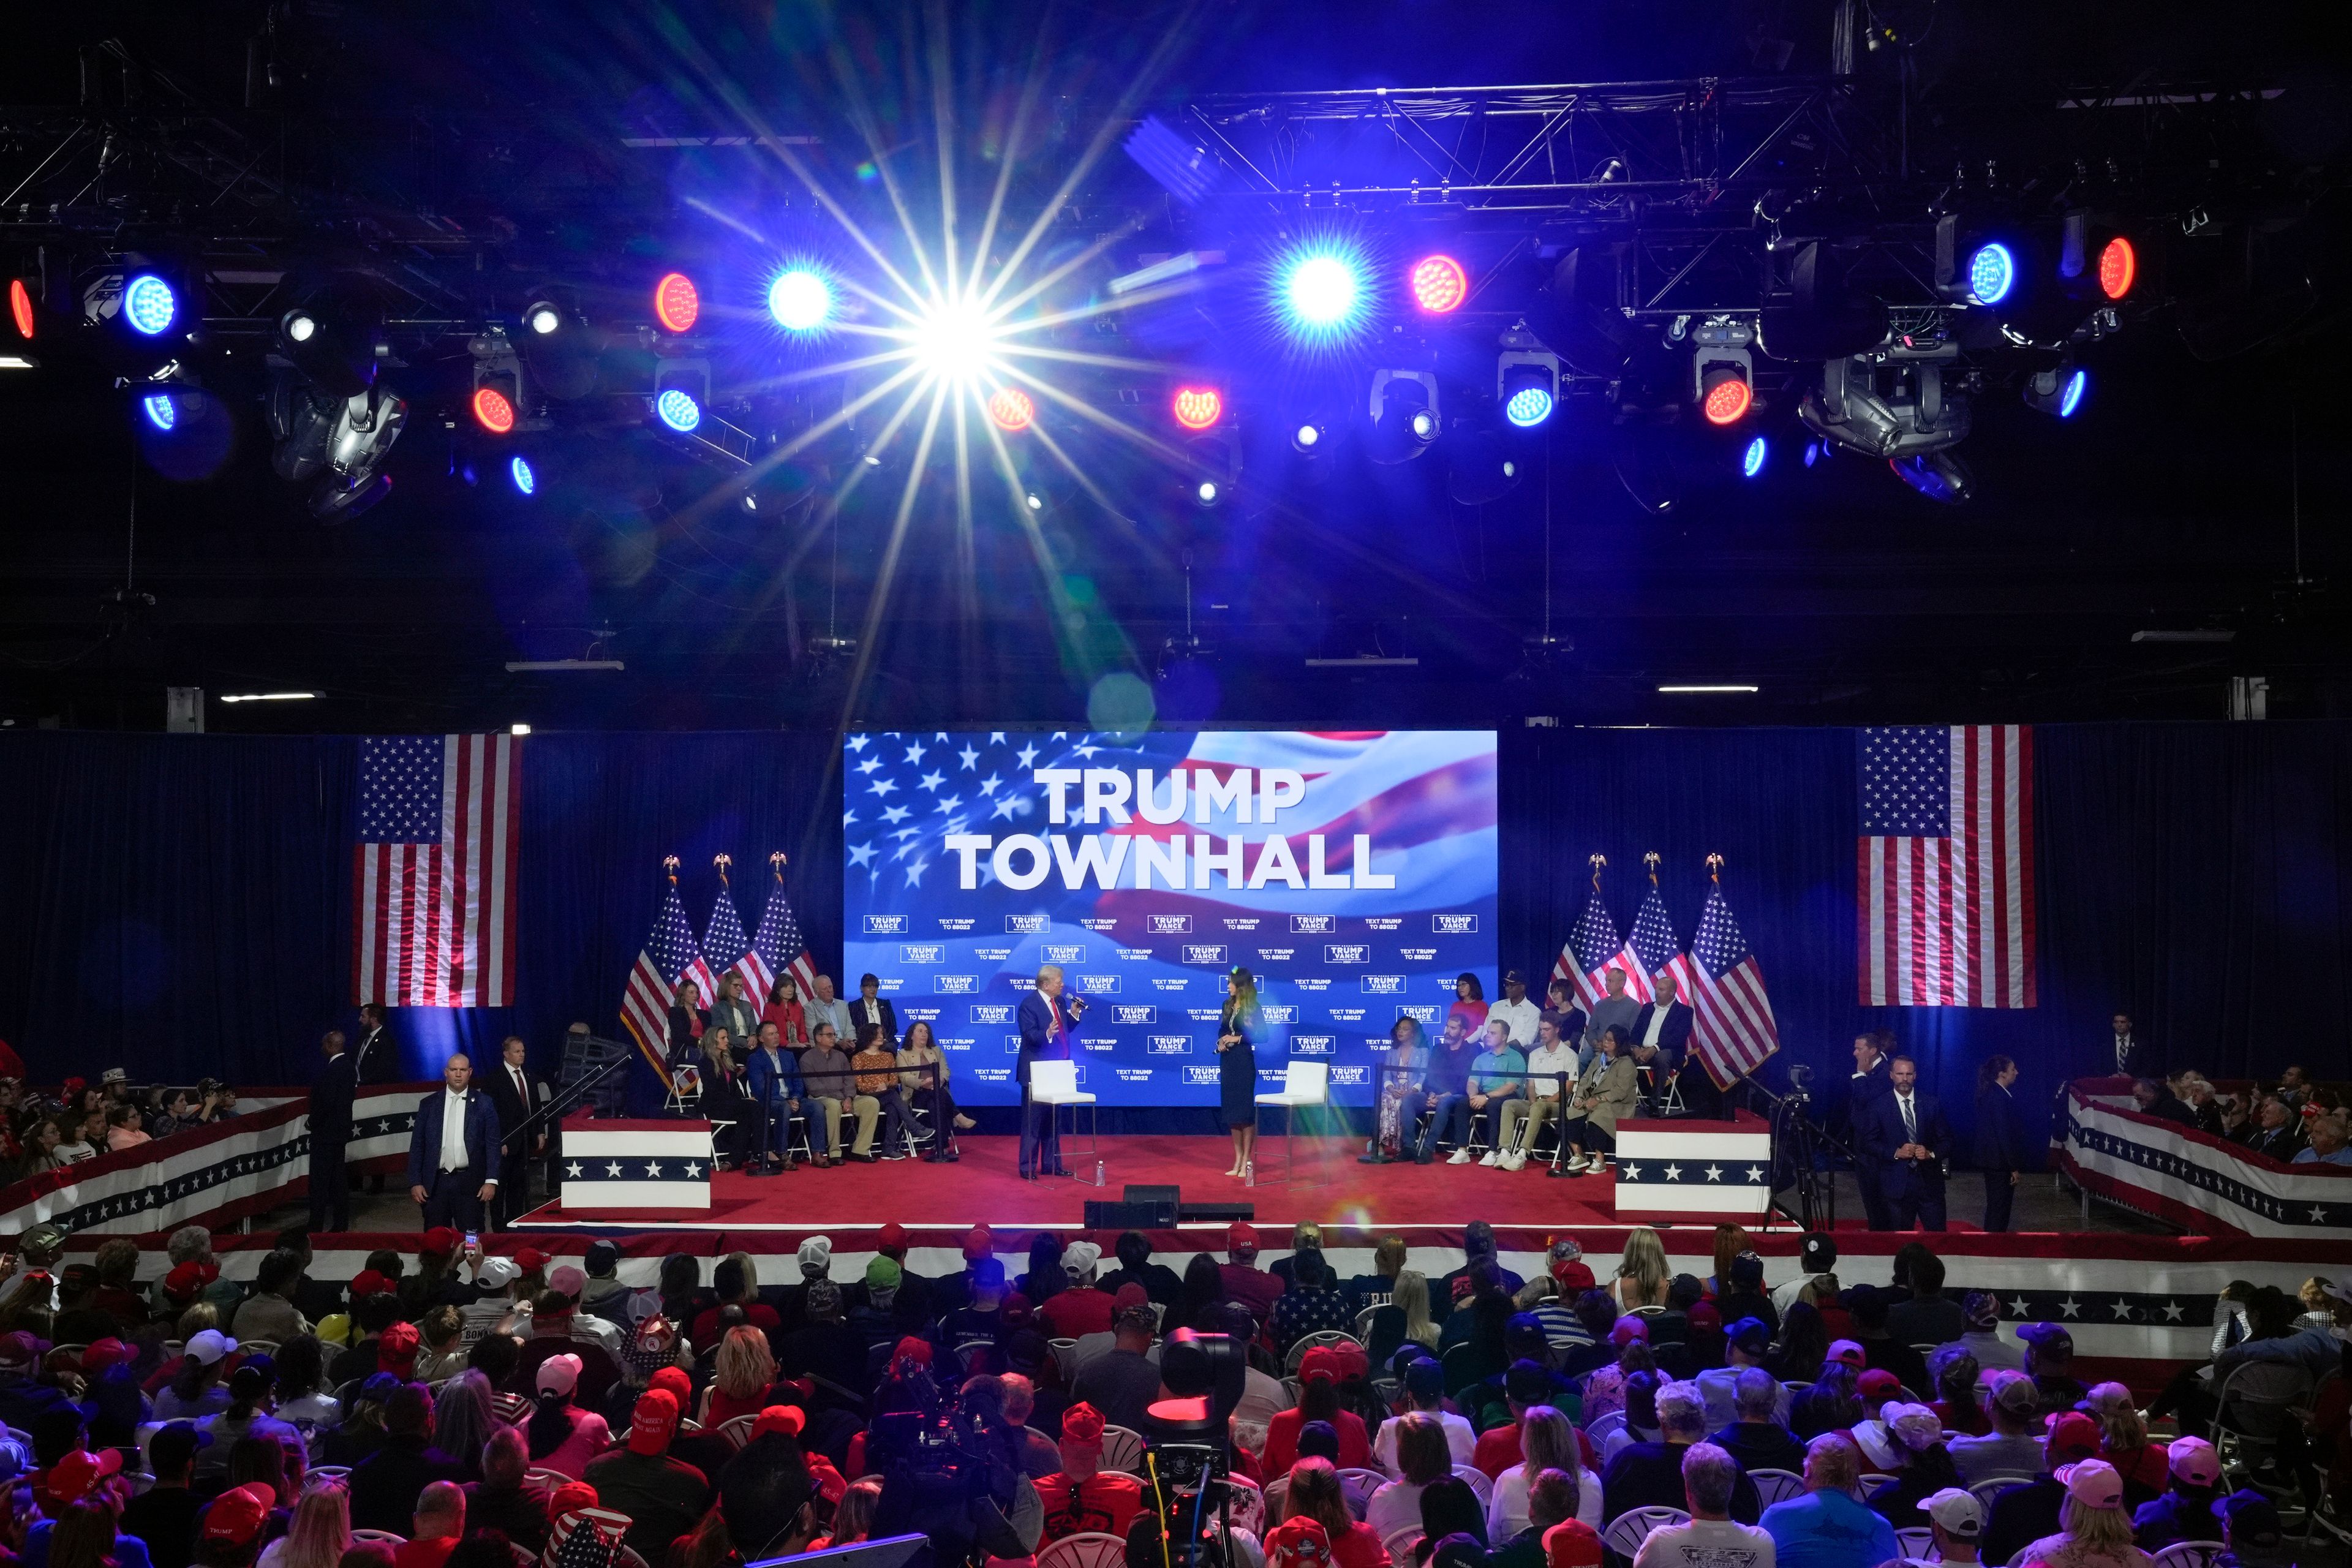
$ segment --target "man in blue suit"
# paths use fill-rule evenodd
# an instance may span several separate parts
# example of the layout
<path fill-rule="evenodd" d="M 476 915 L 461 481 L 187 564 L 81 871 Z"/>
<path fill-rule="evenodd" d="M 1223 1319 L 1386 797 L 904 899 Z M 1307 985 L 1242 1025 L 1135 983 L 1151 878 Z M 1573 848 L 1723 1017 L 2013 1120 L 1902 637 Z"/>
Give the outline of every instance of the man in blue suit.
<path fill-rule="evenodd" d="M 781 1045 L 778 1025 L 772 1021 L 759 1025 L 756 1044 L 751 1054 L 748 1073 L 750 1093 L 752 1100 L 764 1107 L 767 1119 L 767 1147 L 761 1151 L 762 1166 L 768 1153 L 780 1154 L 784 1171 L 793 1169 L 789 1141 L 789 1118 L 799 1108 L 804 1093 L 797 1055 Z M 828 1152 L 828 1117 L 812 1112 L 806 1120 L 812 1156 L 822 1156 Z"/>
<path fill-rule="evenodd" d="M 459 1053 L 449 1058 L 444 1070 L 445 1090 L 419 1100 L 408 1156 L 407 1172 L 411 1197 L 423 1206 L 423 1229 L 443 1226 L 476 1232 L 485 1229 L 485 1206 L 497 1195 L 497 1114 L 488 1097 L 472 1089 L 470 1058 Z"/>
<path fill-rule="evenodd" d="M 1952 1137 L 1937 1098 L 1916 1089 L 1916 1064 L 1906 1055 L 1892 1057 L 1886 1093 L 1871 1098 L 1856 1113 L 1860 1154 L 1874 1167 L 1888 1226 L 1882 1227 L 1906 1231 L 1916 1225 L 1933 1233 L 1946 1230 L 1945 1163 L 1952 1150 Z"/>
<path fill-rule="evenodd" d="M 1049 963 L 1038 969 L 1034 989 L 1022 998 L 1017 1016 L 1021 1041 L 1016 1075 L 1022 1089 L 1018 1160 L 1020 1175 L 1025 1179 L 1043 1174 L 1066 1174 L 1060 1163 L 1052 1106 L 1033 1106 L 1028 1094 L 1033 1063 L 1042 1059 L 1066 1059 L 1070 1057 L 1069 1016 L 1060 999 L 1066 984 L 1060 967 Z"/>

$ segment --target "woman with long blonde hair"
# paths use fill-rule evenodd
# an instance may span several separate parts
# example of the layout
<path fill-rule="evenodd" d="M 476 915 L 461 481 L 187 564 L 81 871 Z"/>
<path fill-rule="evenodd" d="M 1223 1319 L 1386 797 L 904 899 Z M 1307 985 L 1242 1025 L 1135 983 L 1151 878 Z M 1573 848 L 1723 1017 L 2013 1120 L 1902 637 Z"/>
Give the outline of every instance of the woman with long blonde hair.
<path fill-rule="evenodd" d="M 1647 1306 L 1664 1306 L 1672 1277 L 1661 1239 L 1653 1228 L 1639 1226 L 1627 1234 L 1613 1287 L 1621 1310 L 1627 1310 Z"/>
<path fill-rule="evenodd" d="M 1530 1494 L 1536 1480 L 1545 1469 L 1559 1469 L 1578 1481 L 1577 1518 L 1597 1531 L 1601 1516 L 1601 1494 L 1600 1479 L 1582 1467 L 1580 1450 L 1572 1422 L 1563 1412 L 1549 1405 L 1528 1406 L 1519 1419 L 1522 1462 L 1503 1471 L 1496 1479 L 1488 1509 L 1488 1539 L 1507 1542 L 1528 1527 L 1530 1521 Z"/>
<path fill-rule="evenodd" d="M 259 1561 L 269 1568 L 336 1568 L 352 1542 L 347 1489 L 340 1480 L 325 1479 L 305 1491 L 295 1504 L 286 1534 L 265 1550 Z"/>
<path fill-rule="evenodd" d="M 2149 1568 L 2153 1558 L 2136 1548 L 2133 1515 L 2124 1507 L 2124 1483 L 2121 1475 L 2107 1461 L 2093 1458 L 2060 1467 L 2053 1476 L 2067 1491 L 2060 1509 L 2061 1533 L 2033 1542 L 2012 1560 L 2056 1568 Z"/>
<path fill-rule="evenodd" d="M 1226 1175 L 1242 1178 L 1250 1173 L 1255 1144 L 1256 1074 L 1254 1047 L 1255 1034 L 1263 1026 L 1256 986 L 1250 969 L 1235 965 L 1229 977 L 1229 994 L 1221 1014 L 1216 1049 L 1219 1054 L 1221 1115 L 1233 1138 L 1234 1162 Z"/>
<path fill-rule="evenodd" d="M 765 1407 L 769 1392 L 775 1380 L 777 1367 L 764 1331 L 747 1323 L 730 1328 L 718 1349 L 713 1380 L 705 1391 L 698 1418 L 706 1427 L 714 1428 L 737 1416 L 756 1414 Z"/>
<path fill-rule="evenodd" d="M 1432 1316 L 1429 1283 L 1424 1273 L 1418 1270 L 1405 1269 L 1397 1274 L 1392 1301 L 1404 1313 L 1403 1336 L 1405 1340 L 1420 1343 L 1433 1351 L 1439 1344 L 1443 1328 Z"/>

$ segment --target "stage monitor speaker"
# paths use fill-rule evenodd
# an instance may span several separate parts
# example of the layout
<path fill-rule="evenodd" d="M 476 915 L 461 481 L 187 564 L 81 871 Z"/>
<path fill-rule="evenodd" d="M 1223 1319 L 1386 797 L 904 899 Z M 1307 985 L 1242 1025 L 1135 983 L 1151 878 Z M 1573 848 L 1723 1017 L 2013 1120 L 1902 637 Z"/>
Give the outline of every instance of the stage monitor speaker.
<path fill-rule="evenodd" d="M 1253 1222 L 1255 1215 L 1253 1204 L 1226 1202 L 1184 1203 L 1179 1209 L 1179 1220 L 1184 1223 Z"/>
<path fill-rule="evenodd" d="M 1181 1201 L 1180 1188 L 1174 1185 L 1145 1185 L 1129 1184 L 1123 1189 L 1122 1201 L 1129 1205 L 1150 1205 L 1157 1216 L 1152 1223 L 1160 1228 L 1172 1227 L 1177 1222 Z"/>
<path fill-rule="evenodd" d="M 1174 1225 L 1173 1210 L 1156 1204 L 1089 1200 L 1084 1205 L 1084 1226 L 1089 1230 L 1113 1230 L 1166 1228 Z"/>

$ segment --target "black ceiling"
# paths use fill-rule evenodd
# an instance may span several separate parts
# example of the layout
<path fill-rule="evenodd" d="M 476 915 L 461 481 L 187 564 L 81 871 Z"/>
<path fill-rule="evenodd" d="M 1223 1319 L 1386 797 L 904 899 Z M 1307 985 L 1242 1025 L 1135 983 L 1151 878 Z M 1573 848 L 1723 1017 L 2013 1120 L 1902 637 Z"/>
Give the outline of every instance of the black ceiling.
<path fill-rule="evenodd" d="M 2352 702 L 2352 667 L 2328 587 L 2342 570 L 2339 268 L 2312 265 L 2318 301 L 2245 353 L 2200 360 L 2157 304 L 2101 351 L 2094 400 L 2065 425 L 1989 398 L 1966 448 L 1983 490 L 1967 508 L 1937 507 L 1847 456 L 1801 474 L 1785 441 L 1764 484 L 1695 488 L 1664 518 L 1632 503 L 1595 421 L 1557 420 L 1535 474 L 1501 502 L 1464 508 L 1414 472 L 1213 521 L 1159 502 L 1141 470 L 1107 469 L 1117 512 L 1066 495 L 1031 538 L 982 506 L 965 531 L 940 486 L 924 490 L 893 553 L 895 485 L 866 486 L 836 520 L 698 504 L 709 475 L 675 468 L 641 485 L 517 506 L 463 433 L 418 418 L 394 456 L 392 499 L 340 527 L 314 521 L 268 469 L 267 437 L 251 419 L 211 476 L 184 482 L 142 460 L 113 392 L 90 377 L 0 374 L 0 721 L 154 728 L 167 687 L 318 689 L 323 701 L 210 710 L 212 728 L 719 727 L 1077 719 L 1105 672 L 1155 676 L 1169 717 L 1401 722 L 1844 722 L 1973 718 L 2221 717 L 2232 675 L 2267 679 L 2273 716 L 2340 716 Z M 296 4 L 80 6 L 20 18 L 0 68 L 0 175 L 36 161 L 44 112 L 173 104 L 257 151 L 286 206 L 331 213 L 352 244 L 415 241 L 420 279 L 477 257 L 618 269 L 724 192 L 736 163 L 619 144 L 625 127 L 807 129 L 809 162 L 856 188 L 857 101 L 886 136 L 925 122 L 907 14 L 880 6 Z M 1644 79 L 1826 68 L 1830 4 L 1489 5 L 1251 3 L 955 7 L 946 43 L 972 148 L 985 151 L 1033 68 L 1075 148 L 1148 67 L 1155 102 L 1198 91 Z M 2070 83 L 2268 89 L 2256 119 L 2215 130 L 2216 156 L 2305 234 L 2341 231 L 2347 102 L 2309 40 L 2188 3 L 2136 7 L 2128 28 L 2082 6 L 1906 4 L 1861 9 L 1907 38 L 1919 155 L 2007 144 Z M 2199 104 L 2147 110 L 2176 162 L 2207 132 Z M 873 638 L 863 682 L 807 647 L 827 627 Z M 621 673 L 510 675 L 508 661 L 578 657 L 597 642 Z M 1163 673 L 1160 648 L 1185 629 L 1189 560 L 1192 628 L 1215 657 Z M 20 268 L 36 212 L 0 211 L 0 254 Z M 1662 697 L 1660 683 L 1754 682 L 1756 697 Z M 2225 629 L 2228 642 L 2134 642 L 2135 632 Z M 1051 191 L 1065 165 L 1041 154 L 1018 188 Z M 122 217 L 202 225 L 204 212 Z"/>

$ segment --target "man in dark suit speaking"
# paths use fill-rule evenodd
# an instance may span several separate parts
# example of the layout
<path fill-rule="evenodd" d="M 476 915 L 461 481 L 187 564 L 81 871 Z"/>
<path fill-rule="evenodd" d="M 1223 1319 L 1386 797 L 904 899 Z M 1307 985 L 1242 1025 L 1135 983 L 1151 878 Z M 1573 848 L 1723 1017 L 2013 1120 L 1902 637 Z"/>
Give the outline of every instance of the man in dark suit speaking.
<path fill-rule="evenodd" d="M 498 1121 L 489 1098 L 472 1089 L 470 1058 L 460 1053 L 450 1058 L 444 1070 L 445 1090 L 419 1100 L 406 1167 L 412 1198 L 423 1206 L 423 1229 L 443 1225 L 478 1233 L 485 1227 L 485 1205 L 495 1198 L 499 1184 L 496 1164 Z"/>
<path fill-rule="evenodd" d="M 1052 1106 L 1032 1106 L 1029 1091 L 1033 1062 L 1043 1059 L 1066 1059 L 1071 1056 L 1069 1016 L 1061 999 L 1066 982 L 1060 967 L 1047 963 L 1037 971 L 1034 989 L 1024 996 L 1016 1014 L 1021 1039 L 1016 1075 L 1022 1089 L 1018 1160 L 1020 1175 L 1063 1174 Z"/>
<path fill-rule="evenodd" d="M 1946 1229 L 1944 1163 L 1952 1150 L 1951 1134 L 1937 1098 L 1916 1089 L 1916 1063 L 1899 1054 L 1891 1059 L 1888 1092 L 1873 1098 L 1855 1111 L 1860 1152 L 1875 1169 L 1888 1226 L 1873 1228 L 1911 1229 L 1915 1225 L 1936 1233 Z"/>

